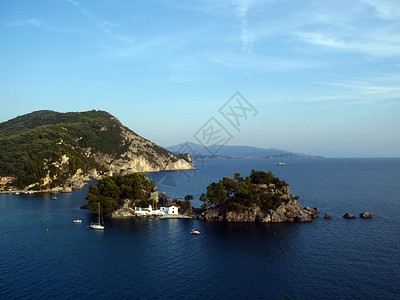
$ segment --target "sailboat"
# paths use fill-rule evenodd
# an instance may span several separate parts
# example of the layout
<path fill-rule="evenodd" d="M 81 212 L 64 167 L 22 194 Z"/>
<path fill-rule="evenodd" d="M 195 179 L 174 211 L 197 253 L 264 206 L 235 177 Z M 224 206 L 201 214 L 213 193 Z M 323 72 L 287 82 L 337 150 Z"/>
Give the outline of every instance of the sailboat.
<path fill-rule="evenodd" d="M 100 202 L 98 202 L 98 223 L 92 223 L 90 224 L 90 228 L 100 230 L 104 230 L 104 225 L 101 225 L 100 218 L 100 213 L 101 215 L 100 208 Z"/>
<path fill-rule="evenodd" d="M 57 200 L 58 199 L 56 195 L 56 193 L 54 193 L 52 197 L 53 200 Z"/>

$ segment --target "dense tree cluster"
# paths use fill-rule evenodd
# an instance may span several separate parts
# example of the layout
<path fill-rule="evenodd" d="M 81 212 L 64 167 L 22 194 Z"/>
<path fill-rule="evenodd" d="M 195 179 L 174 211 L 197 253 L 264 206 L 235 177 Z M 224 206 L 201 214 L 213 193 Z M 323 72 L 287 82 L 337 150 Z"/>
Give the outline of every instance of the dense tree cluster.
<path fill-rule="evenodd" d="M 233 178 L 225 177 L 218 182 L 211 183 L 207 188 L 207 193 L 203 193 L 200 198 L 203 203 L 202 208 L 204 209 L 216 207 L 217 208 L 223 208 L 229 211 L 243 212 L 244 208 L 252 205 L 256 205 L 260 207 L 262 211 L 266 212 L 270 209 L 275 209 L 282 204 L 282 194 L 281 189 L 287 186 L 287 183 L 274 176 L 271 172 L 258 171 L 252 170 L 250 176 L 242 178 L 239 173 L 235 173 Z M 273 188 L 274 192 L 268 192 L 268 187 Z"/>
<path fill-rule="evenodd" d="M 96 185 L 92 185 L 89 189 L 86 199 L 88 200 L 90 208 L 93 210 L 97 210 L 97 203 L 100 202 L 102 210 L 108 212 L 114 211 L 122 206 L 125 199 L 135 200 L 136 206 L 148 207 L 149 203 L 150 194 L 156 190 L 156 186 L 154 182 L 149 180 L 145 175 L 138 173 L 134 173 L 126 175 L 115 175 L 108 177 L 106 177 Z"/>

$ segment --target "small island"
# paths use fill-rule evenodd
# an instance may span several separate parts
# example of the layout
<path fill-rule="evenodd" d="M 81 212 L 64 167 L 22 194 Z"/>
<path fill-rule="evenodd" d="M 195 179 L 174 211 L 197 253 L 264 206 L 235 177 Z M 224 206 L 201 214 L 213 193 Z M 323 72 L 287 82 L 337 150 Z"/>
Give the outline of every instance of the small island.
<path fill-rule="evenodd" d="M 92 185 L 87 193 L 88 207 L 96 211 L 98 202 L 101 202 L 102 212 L 106 217 L 115 218 L 140 217 L 181 218 L 197 218 L 207 221 L 246 222 L 278 223 L 289 222 L 310 222 L 320 213 L 317 208 L 302 207 L 297 201 L 299 197 L 289 193 L 289 184 L 276 177 L 270 172 L 252 170 L 250 175 L 244 178 L 239 173 L 235 173 L 233 178 L 225 177 L 220 181 L 211 183 L 199 199 L 204 204 L 199 208 L 193 208 L 191 202 L 194 196 L 190 195 L 172 200 L 164 193 L 159 194 L 155 183 L 142 174 L 136 173 L 110 176 L 105 178 L 96 185 Z"/>
<path fill-rule="evenodd" d="M 208 221 L 247 222 L 278 223 L 289 222 L 311 222 L 319 213 L 318 208 L 314 208 L 302 207 L 297 201 L 299 197 L 289 193 L 289 185 L 285 182 L 276 177 L 270 172 L 258 171 L 252 170 L 250 175 L 244 178 L 238 173 L 234 173 L 234 178 L 225 177 L 217 183 L 214 182 L 207 187 L 207 193 L 201 195 L 200 200 L 204 203 L 202 207 L 201 219 Z"/>

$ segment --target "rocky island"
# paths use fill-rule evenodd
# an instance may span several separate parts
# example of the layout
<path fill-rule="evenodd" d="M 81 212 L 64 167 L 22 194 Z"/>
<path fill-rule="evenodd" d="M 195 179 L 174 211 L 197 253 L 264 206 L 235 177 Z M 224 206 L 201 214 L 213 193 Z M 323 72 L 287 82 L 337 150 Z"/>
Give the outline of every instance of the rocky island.
<path fill-rule="evenodd" d="M 105 216 L 113 218 L 122 218 L 138 216 L 147 216 L 151 217 L 168 215 L 166 208 L 174 206 L 178 208 L 180 217 L 198 218 L 207 221 L 246 222 L 278 223 L 289 222 L 310 222 L 318 216 L 319 212 L 317 208 L 302 207 L 297 201 L 299 197 L 289 193 L 289 185 L 285 182 L 274 176 L 271 172 L 257 171 L 252 170 L 250 176 L 243 178 L 236 172 L 234 179 L 226 177 L 216 183 L 211 183 L 207 188 L 207 192 L 201 195 L 200 199 L 203 203 L 202 208 L 193 208 L 191 202 L 193 196 L 187 195 L 184 200 L 180 198 L 172 200 L 162 192 L 159 196 L 156 185 L 145 176 L 139 173 L 107 177 L 97 184 L 90 187 L 87 197 L 89 208 L 96 212 L 98 202 L 100 202 Z M 147 212 L 142 214 L 143 210 Z"/>
<path fill-rule="evenodd" d="M 36 191 L 69 192 L 75 189 L 81 189 L 87 181 L 100 179 L 115 174 L 126 174 L 136 172 L 152 172 L 168 170 L 182 170 L 195 169 L 189 155 L 182 154 L 176 155 L 165 149 L 142 137 L 123 125 L 117 118 L 106 112 L 95 110 L 84 112 L 73 112 L 65 113 L 43 110 L 21 116 L 0 124 L 0 177 L 12 178 L 3 189 L 25 191 Z"/>
<path fill-rule="evenodd" d="M 199 217 L 204 220 L 209 221 L 248 222 L 276 223 L 289 222 L 310 222 L 320 214 L 318 208 L 303 207 L 296 201 L 300 198 L 290 193 L 288 184 L 276 177 L 270 172 L 258 171 L 252 170 L 250 175 L 244 178 L 238 173 L 234 174 L 234 178 L 225 177 L 217 183 L 214 182 L 207 187 L 207 192 L 201 195 L 200 200 L 204 203 L 202 207 L 203 211 Z"/>

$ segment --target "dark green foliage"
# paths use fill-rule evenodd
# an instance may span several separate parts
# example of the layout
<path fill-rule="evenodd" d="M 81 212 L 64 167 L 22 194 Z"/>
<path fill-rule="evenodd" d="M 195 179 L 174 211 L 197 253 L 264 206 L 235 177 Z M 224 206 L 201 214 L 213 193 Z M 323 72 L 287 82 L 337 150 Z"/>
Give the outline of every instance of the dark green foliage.
<path fill-rule="evenodd" d="M 271 171 L 267 173 L 267 172 L 262 171 L 258 171 L 252 170 L 250 175 L 251 181 L 252 183 L 257 184 L 267 184 L 271 183 L 274 178 L 275 178 Z"/>
<path fill-rule="evenodd" d="M 134 173 L 126 175 L 115 175 L 108 177 L 106 177 L 96 185 L 92 185 L 89 189 L 86 199 L 88 200 L 90 208 L 93 210 L 97 210 L 97 203 L 100 202 L 103 211 L 110 212 L 115 210 L 122 206 L 125 199 L 136 200 L 136 206 L 145 207 L 149 206 L 150 193 L 155 191 L 156 187 L 154 182 L 149 180 L 145 175 L 138 173 Z"/>
<path fill-rule="evenodd" d="M 207 188 L 207 193 L 201 195 L 200 200 L 204 203 L 201 208 L 205 209 L 213 207 L 225 209 L 228 211 L 243 212 L 245 207 L 252 205 L 259 206 L 262 211 L 266 212 L 270 209 L 275 209 L 282 204 L 282 194 L 278 190 L 287 185 L 287 183 L 274 176 L 271 172 L 257 171 L 252 170 L 250 175 L 243 179 L 238 172 L 234 174 L 234 179 L 227 177 L 225 177 L 217 183 L 211 183 Z M 268 187 L 269 184 L 273 184 L 274 192 L 269 192 Z"/>
<path fill-rule="evenodd" d="M 45 177 L 50 169 L 50 177 L 57 176 L 57 180 L 53 181 L 52 186 L 59 186 L 64 184 L 68 175 L 75 174 L 76 170 L 80 168 L 84 171 L 95 168 L 100 171 L 105 171 L 104 167 L 99 166 L 94 160 L 85 154 L 84 149 L 90 148 L 92 153 L 100 152 L 116 156 L 122 154 L 128 149 L 129 145 L 124 143 L 121 134 L 121 123 L 105 111 L 96 111 L 69 113 L 61 113 L 50 111 L 37 111 L 0 124 L 0 176 L 12 175 L 16 177 L 14 184 L 21 188 L 40 181 L 40 179 Z M 62 169 L 55 167 L 54 163 L 58 162 L 65 153 L 69 158 L 68 164 Z"/>
<path fill-rule="evenodd" d="M 192 209 L 191 199 L 192 200 L 194 199 L 193 195 L 186 195 L 184 198 L 184 200 L 181 205 L 182 208 L 186 211 Z"/>

